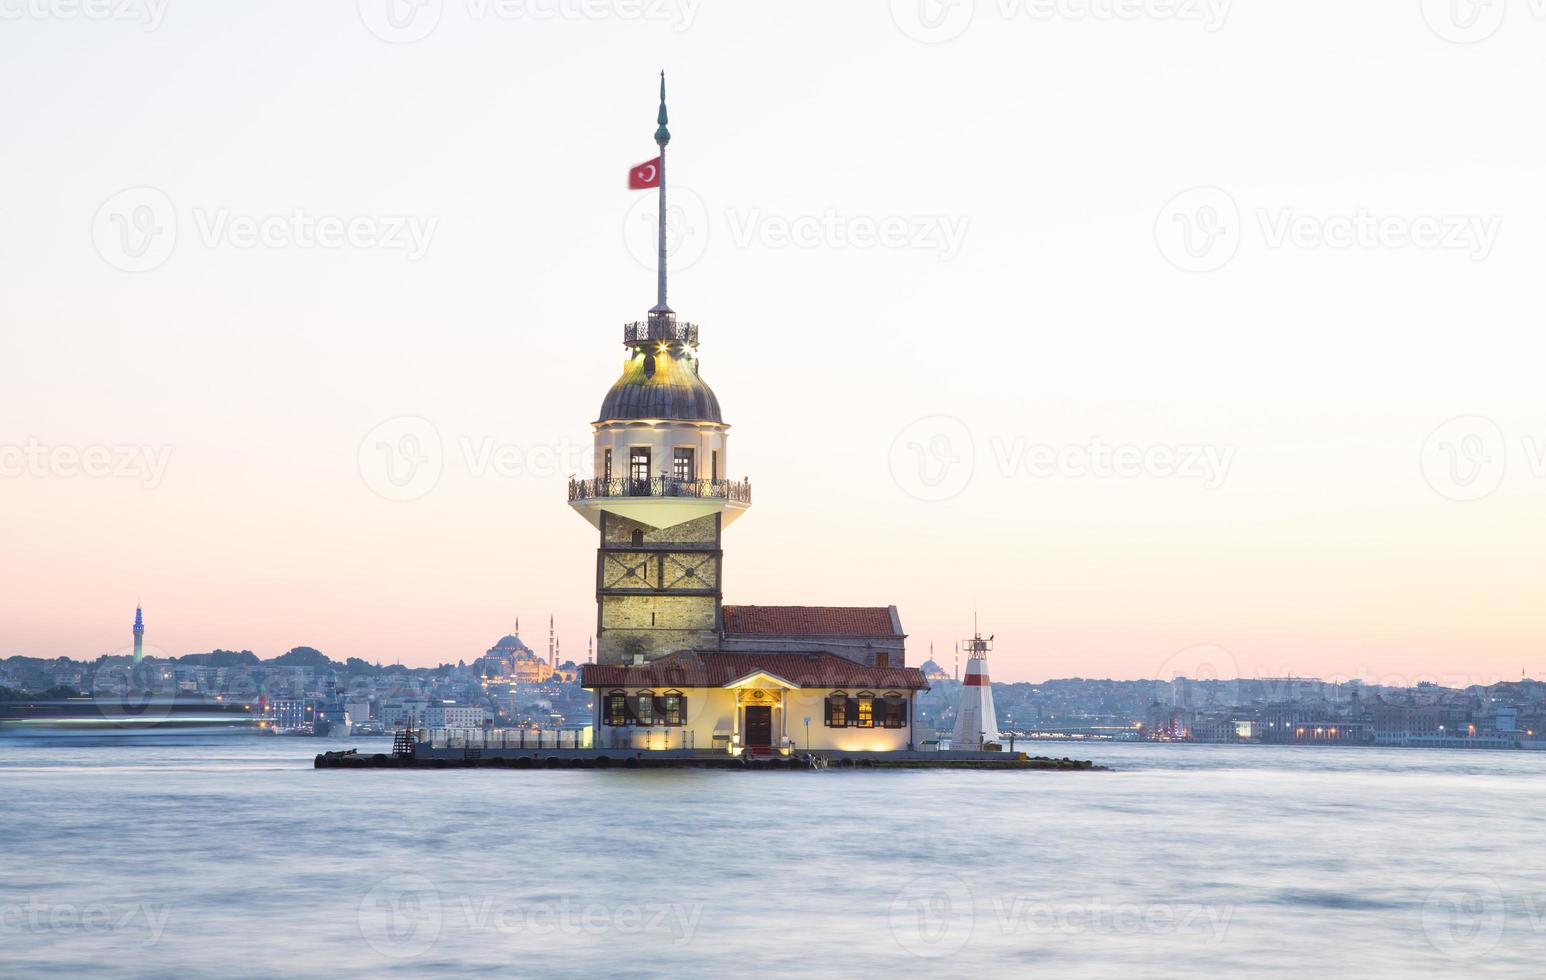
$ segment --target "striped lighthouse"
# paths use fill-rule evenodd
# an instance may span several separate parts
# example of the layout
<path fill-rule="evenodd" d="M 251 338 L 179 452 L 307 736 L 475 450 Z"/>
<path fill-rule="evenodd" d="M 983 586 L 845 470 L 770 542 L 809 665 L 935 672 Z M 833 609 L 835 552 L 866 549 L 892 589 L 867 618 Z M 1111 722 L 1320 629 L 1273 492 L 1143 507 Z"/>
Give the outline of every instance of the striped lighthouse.
<path fill-rule="evenodd" d="M 984 638 L 977 632 L 974 637 L 966 642 L 968 657 L 951 744 L 952 749 L 981 749 L 984 743 L 998 741 L 999 735 L 986 656 L 991 647 L 993 637 Z"/>

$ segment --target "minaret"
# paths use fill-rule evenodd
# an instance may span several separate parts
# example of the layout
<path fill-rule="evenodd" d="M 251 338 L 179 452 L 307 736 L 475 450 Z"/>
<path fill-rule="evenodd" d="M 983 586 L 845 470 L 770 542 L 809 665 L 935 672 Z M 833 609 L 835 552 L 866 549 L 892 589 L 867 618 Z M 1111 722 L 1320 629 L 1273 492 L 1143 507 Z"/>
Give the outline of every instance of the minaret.
<path fill-rule="evenodd" d="M 968 660 L 951 744 L 953 749 L 965 748 L 978 749 L 986 742 L 997 742 L 999 735 L 987 663 L 987 653 L 991 649 L 992 637 L 985 639 L 977 631 L 971 640 L 966 641 L 968 648 Z"/>
<path fill-rule="evenodd" d="M 556 642 L 554 616 L 550 612 L 549 649 L 549 665 L 556 668 L 557 664 L 556 653 Z"/>
<path fill-rule="evenodd" d="M 137 604 L 134 624 L 132 629 L 133 641 L 133 652 L 132 663 L 137 666 L 143 661 L 143 646 L 144 626 L 141 607 Z"/>
<path fill-rule="evenodd" d="M 625 324 L 623 340 L 626 351 L 622 375 L 607 393 L 594 426 L 594 478 L 570 481 L 568 503 L 598 529 L 596 663 L 627 664 L 657 659 L 683 649 L 717 649 L 721 625 L 722 530 L 750 505 L 750 483 L 728 481 L 727 430 L 716 395 L 699 374 L 698 326 L 679 321 L 667 301 L 666 203 L 665 152 L 670 139 L 663 72 L 655 141 L 660 153 L 657 294 L 646 320 Z"/>

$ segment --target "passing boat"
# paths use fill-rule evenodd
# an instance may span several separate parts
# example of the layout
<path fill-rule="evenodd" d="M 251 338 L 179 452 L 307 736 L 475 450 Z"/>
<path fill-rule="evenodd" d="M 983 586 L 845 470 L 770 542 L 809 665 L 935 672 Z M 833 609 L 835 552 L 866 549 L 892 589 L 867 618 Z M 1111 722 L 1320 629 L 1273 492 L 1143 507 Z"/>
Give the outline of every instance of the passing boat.
<path fill-rule="evenodd" d="M 210 736 L 257 733 L 263 729 L 259 720 L 254 718 L 247 706 L 204 697 L 154 693 L 118 694 L 29 700 L 24 699 L 0 703 L 0 737 L 75 738 L 110 739 L 129 737 Z"/>

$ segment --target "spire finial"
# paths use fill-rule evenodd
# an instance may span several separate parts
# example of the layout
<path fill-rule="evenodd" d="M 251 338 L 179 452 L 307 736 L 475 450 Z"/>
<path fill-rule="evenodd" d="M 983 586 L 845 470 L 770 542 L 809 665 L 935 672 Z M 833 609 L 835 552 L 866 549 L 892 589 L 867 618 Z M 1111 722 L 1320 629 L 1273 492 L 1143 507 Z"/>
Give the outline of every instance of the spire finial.
<path fill-rule="evenodd" d="M 660 87 L 660 105 L 657 119 L 658 125 L 655 135 L 655 140 L 660 150 L 658 183 L 659 211 L 657 220 L 658 256 L 657 287 L 657 301 L 650 311 L 651 315 L 667 316 L 673 312 L 667 303 L 667 215 L 665 159 L 667 145 L 670 140 L 666 102 L 665 73 L 662 69 Z"/>
<path fill-rule="evenodd" d="M 657 120 L 658 126 L 655 136 L 656 143 L 663 148 L 670 142 L 670 133 L 667 127 L 668 118 L 666 99 L 665 73 L 662 69 L 660 87 L 660 105 Z"/>

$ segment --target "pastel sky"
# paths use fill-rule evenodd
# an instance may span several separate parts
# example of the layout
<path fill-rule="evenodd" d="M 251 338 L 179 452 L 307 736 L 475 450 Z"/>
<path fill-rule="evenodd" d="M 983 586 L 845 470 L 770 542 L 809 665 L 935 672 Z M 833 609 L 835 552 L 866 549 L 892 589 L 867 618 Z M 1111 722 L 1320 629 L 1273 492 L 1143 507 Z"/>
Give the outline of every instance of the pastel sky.
<path fill-rule="evenodd" d="M 1537 121 L 1546 21 L 1518 2 L 1501 24 L 1448 22 L 1443 3 L 1135 3 L 1125 20 L 1084 2 L 506 2 L 463 0 L 190 4 L 131 0 L 138 21 L 97 19 L 39 0 L 7 6 L 0 42 L 5 178 L 0 208 L 0 542 L 0 655 L 89 656 L 126 649 L 135 601 L 143 597 L 152 653 L 315 646 L 333 656 L 427 664 L 476 658 L 519 616 L 538 650 L 553 612 L 566 655 L 581 656 L 594 621 L 594 530 L 565 506 L 566 477 L 588 474 L 589 424 L 622 362 L 619 327 L 653 302 L 647 195 L 625 190 L 627 168 L 653 157 L 656 72 L 671 74 L 674 308 L 703 329 L 703 369 L 732 424 L 730 472 L 753 480 L 755 505 L 726 535 L 726 602 L 899 605 L 914 663 L 970 634 L 974 610 L 996 639 L 995 678 L 1167 676 L 1177 671 L 1467 682 L 1545 673 L 1546 413 L 1540 272 L 1546 249 L 1546 135 Z M 404 501 L 378 455 L 380 445 L 417 447 L 440 475 Z"/>

